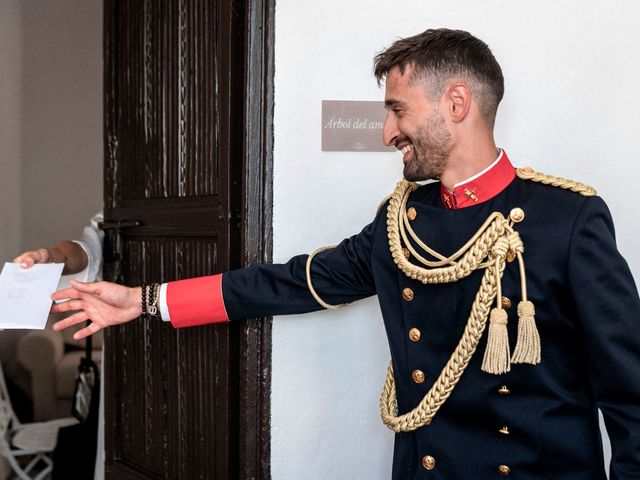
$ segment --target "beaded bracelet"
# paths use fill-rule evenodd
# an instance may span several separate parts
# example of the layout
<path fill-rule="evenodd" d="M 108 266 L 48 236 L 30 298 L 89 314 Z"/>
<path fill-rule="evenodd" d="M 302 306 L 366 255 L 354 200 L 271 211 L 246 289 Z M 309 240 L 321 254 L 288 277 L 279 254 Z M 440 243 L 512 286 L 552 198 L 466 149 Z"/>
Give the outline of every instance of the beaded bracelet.
<path fill-rule="evenodd" d="M 160 285 L 156 283 L 150 285 L 142 284 L 141 287 L 141 310 L 143 315 L 159 316 L 159 310 L 157 305 L 159 298 Z"/>
<path fill-rule="evenodd" d="M 149 302 L 148 309 L 149 314 L 153 316 L 158 316 L 158 309 L 157 305 L 159 294 L 159 284 L 155 283 L 157 284 L 153 284 L 149 287 L 148 302 Z"/>
<path fill-rule="evenodd" d="M 143 284 L 142 286 L 141 284 L 141 311 L 142 315 L 146 315 L 147 313 L 147 286 Z"/>

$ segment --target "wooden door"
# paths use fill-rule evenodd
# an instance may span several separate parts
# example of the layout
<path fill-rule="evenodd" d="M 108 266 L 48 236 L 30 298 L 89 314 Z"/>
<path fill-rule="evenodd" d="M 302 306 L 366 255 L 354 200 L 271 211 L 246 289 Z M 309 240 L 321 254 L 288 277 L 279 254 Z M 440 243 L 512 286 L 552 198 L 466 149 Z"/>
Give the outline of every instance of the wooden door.
<path fill-rule="evenodd" d="M 272 116 L 273 0 L 105 0 L 104 60 L 105 64 L 105 278 L 132 286 L 215 273 L 270 259 Z M 105 340 L 105 471 L 107 479 L 220 479 L 269 478 L 270 321 L 262 318 L 240 323 L 178 330 L 156 319 L 139 319 L 124 326 L 107 330 Z"/>

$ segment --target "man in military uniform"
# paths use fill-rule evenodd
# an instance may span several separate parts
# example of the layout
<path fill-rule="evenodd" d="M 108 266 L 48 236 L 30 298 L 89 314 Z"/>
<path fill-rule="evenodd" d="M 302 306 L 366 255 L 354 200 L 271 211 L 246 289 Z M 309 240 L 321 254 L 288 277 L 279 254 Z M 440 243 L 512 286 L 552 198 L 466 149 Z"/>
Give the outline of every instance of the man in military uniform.
<path fill-rule="evenodd" d="M 588 185 L 513 167 L 505 151 L 497 148 L 492 134 L 497 108 L 503 94 L 503 73 L 486 44 L 466 32 L 440 29 L 399 40 L 375 58 L 375 72 L 379 81 L 386 80 L 384 142 L 403 152 L 404 178 L 370 224 L 337 246 L 294 257 L 283 265 L 263 265 L 200 278 L 132 289 L 108 283 L 80 284 L 55 294 L 54 298 L 73 298 L 52 308 L 56 311 L 83 310 L 56 325 L 62 329 L 90 318 L 94 323 L 77 333 L 78 338 L 133 319 L 148 309 L 179 327 L 262 316 L 300 313 L 337 306 L 377 294 L 385 323 L 392 359 L 380 404 L 383 422 L 397 433 L 393 461 L 393 479 L 485 479 L 511 475 L 520 479 L 605 479 L 597 409 L 601 408 L 612 443 L 611 480 L 640 478 L 640 301 L 630 270 L 616 248 L 613 225 L 606 205 Z M 439 180 L 422 186 L 413 182 L 429 179 Z"/>

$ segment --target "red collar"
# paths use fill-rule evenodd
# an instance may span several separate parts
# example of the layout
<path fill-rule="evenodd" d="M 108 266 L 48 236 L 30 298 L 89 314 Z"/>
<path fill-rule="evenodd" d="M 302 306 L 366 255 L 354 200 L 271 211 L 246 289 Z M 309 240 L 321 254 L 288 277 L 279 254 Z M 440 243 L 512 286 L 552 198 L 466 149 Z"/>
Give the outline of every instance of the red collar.
<path fill-rule="evenodd" d="M 441 200 L 445 208 L 450 209 L 458 209 L 473 206 L 487 201 L 493 198 L 503 191 L 513 180 L 516 176 L 515 169 L 508 158 L 505 151 L 502 150 L 497 160 L 484 171 L 473 177 L 455 186 L 452 193 L 445 187 L 441 185 Z"/>

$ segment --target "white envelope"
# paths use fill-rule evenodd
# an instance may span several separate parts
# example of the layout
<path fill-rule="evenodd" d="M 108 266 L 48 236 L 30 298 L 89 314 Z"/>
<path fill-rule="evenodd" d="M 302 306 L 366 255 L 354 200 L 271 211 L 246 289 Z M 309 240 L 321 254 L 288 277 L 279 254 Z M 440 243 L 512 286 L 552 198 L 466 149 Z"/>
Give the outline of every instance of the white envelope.
<path fill-rule="evenodd" d="M 28 269 L 23 269 L 16 263 L 5 263 L 0 276 L 0 329 L 44 329 L 52 303 L 50 296 L 56 289 L 61 276 L 64 264 L 37 264 Z"/>

